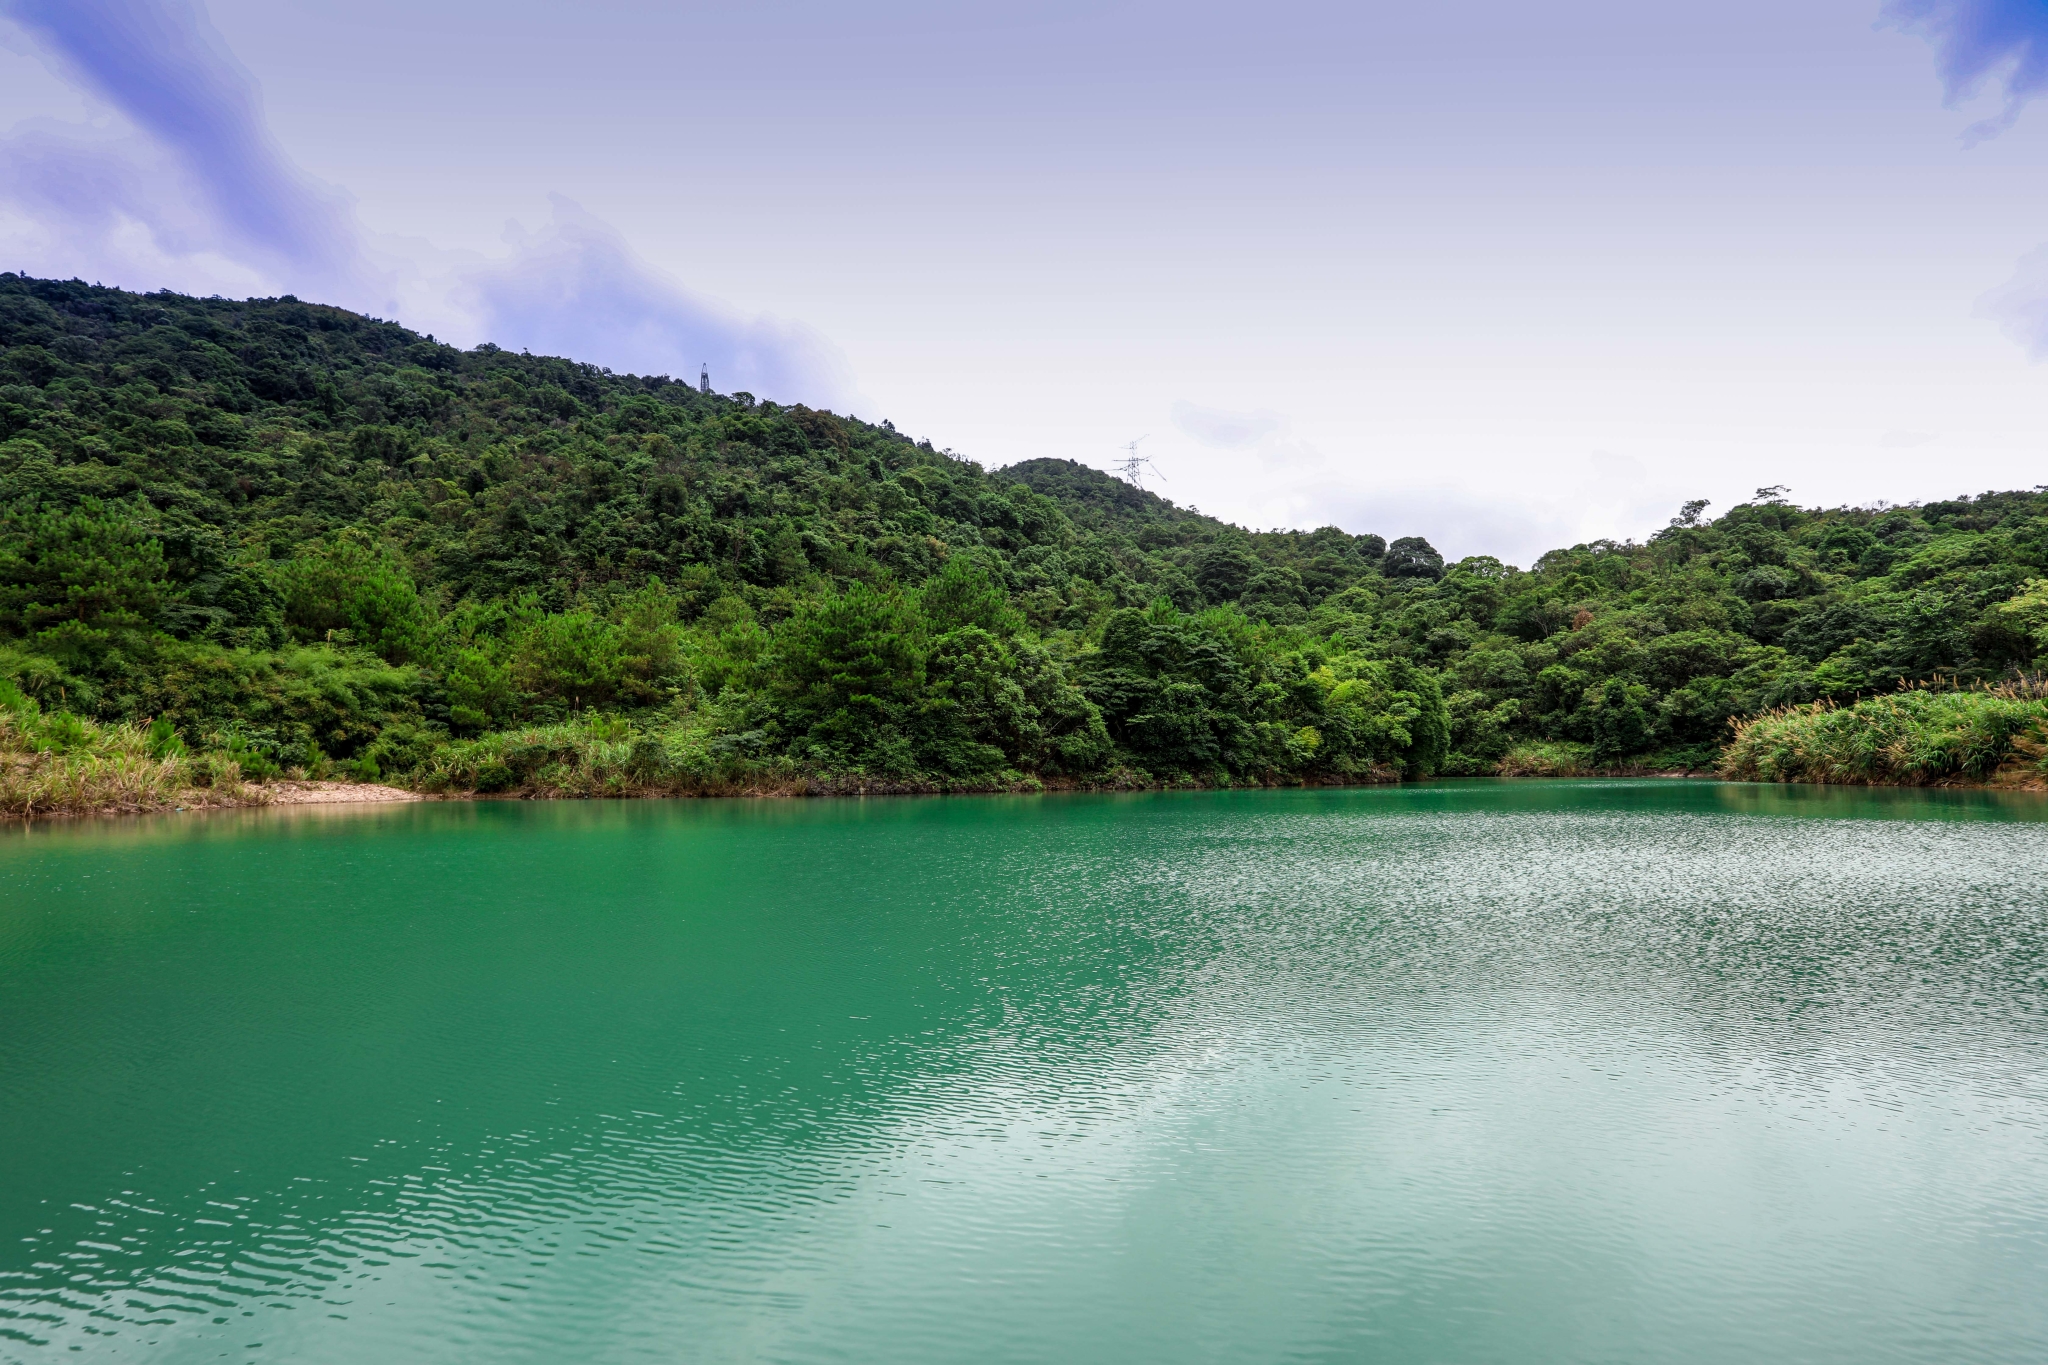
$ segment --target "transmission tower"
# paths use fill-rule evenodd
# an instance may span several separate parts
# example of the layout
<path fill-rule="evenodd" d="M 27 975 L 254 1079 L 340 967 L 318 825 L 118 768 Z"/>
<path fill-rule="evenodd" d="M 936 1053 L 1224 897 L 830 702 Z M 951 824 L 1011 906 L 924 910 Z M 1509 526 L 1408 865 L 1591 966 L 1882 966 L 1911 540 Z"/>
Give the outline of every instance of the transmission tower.
<path fill-rule="evenodd" d="M 1125 458 L 1115 463 L 1112 470 L 1134 486 L 1142 488 L 1144 471 L 1148 468 L 1164 482 L 1164 477 L 1151 460 L 1138 454 L 1138 445 L 1145 439 L 1149 439 L 1149 434 L 1135 439 L 1121 447 L 1126 453 Z"/>
<path fill-rule="evenodd" d="M 708 395 L 711 391 L 710 382 L 708 372 L 708 363 L 702 367 L 700 378 L 700 392 Z"/>

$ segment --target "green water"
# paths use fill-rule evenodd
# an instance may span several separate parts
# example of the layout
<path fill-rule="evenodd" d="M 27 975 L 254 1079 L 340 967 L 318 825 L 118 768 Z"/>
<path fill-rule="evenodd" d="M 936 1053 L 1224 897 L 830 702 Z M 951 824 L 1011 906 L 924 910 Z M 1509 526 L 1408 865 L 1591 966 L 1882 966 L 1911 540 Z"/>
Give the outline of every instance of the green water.
<path fill-rule="evenodd" d="M 1462 784 L 1328 792 L 745 803 L 462 804 L 39 826 L 0 834 L 0 1360 L 844 1361 L 2041 1362 L 2048 1342 L 2048 801 L 1972 794 L 1781 791 L 1706 783 Z"/>

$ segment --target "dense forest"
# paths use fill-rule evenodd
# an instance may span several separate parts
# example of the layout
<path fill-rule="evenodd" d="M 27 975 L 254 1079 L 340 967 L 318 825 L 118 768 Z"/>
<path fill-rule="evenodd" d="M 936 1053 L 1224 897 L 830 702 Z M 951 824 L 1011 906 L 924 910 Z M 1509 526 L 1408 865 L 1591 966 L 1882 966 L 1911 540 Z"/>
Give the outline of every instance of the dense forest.
<path fill-rule="evenodd" d="M 59 753 L 126 727 L 133 747 L 259 778 L 299 771 L 447 790 L 526 791 L 963 788 L 1070 783 L 1344 781 L 1404 776 L 1712 767 L 1743 717 L 1852 704 L 1912 684 L 2019 686 L 2048 663 L 2048 488 L 1897 507 L 1802 509 L 1771 488 L 1714 519 L 1692 502 L 1644 544 L 1599 542 L 1553 551 L 1525 571 L 1482 556 L 1449 563 L 1420 535 L 1244 531 L 1067 460 L 1036 460 L 994 471 L 878 423 L 485 346 L 463 352 L 393 324 L 294 299 L 202 299 L 0 275 L 0 720 L 22 752 Z"/>

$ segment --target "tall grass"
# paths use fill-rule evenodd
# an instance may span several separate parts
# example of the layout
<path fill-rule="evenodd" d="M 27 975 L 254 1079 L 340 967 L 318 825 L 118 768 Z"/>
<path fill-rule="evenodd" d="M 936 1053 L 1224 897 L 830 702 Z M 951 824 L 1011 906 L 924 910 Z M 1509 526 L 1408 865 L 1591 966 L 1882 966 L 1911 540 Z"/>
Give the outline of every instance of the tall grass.
<path fill-rule="evenodd" d="M 1915 688 L 1861 700 L 1844 707 L 1825 702 L 1779 709 L 1736 723 L 1734 739 L 1724 751 L 1720 767 L 1724 776 L 1746 780 L 1871 785 L 1925 785 L 1993 783 L 2031 787 L 2048 785 L 2048 679 L 2026 678 L 1967 689 Z"/>
<path fill-rule="evenodd" d="M 0 815 L 22 817 L 62 814 L 141 812 L 181 806 L 261 804 L 267 794 L 244 784 L 238 762 L 219 755 L 191 756 L 166 728 L 129 723 L 103 724 L 61 712 L 45 716 L 17 692 L 0 689 Z"/>

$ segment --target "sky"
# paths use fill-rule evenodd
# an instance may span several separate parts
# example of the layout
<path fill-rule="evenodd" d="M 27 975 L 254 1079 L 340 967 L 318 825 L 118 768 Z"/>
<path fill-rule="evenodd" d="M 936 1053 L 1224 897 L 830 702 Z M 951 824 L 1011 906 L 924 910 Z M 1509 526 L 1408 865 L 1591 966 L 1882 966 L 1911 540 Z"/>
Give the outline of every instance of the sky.
<path fill-rule="evenodd" d="M 485 340 L 651 374 L 712 372 L 714 386 L 881 419 L 990 467 L 1047 455 L 1109 468 L 1136 439 L 1155 491 L 1243 524 L 1424 535 L 1451 557 L 1487 553 L 1521 565 L 1557 545 L 1647 536 L 1693 497 L 1723 509 L 1772 484 L 1806 505 L 1913 501 L 2048 482 L 2041 402 L 2048 369 L 2048 117 L 2048 4 L 2040 0 L 1727 0 L 1713 7 L 1574 0 L 1416 4 L 1070 0 L 1004 8 L 903 0 L 869 4 L 491 0 L 0 0 L 0 269 L 236 297 L 288 292 L 396 319 L 465 347 Z"/>

